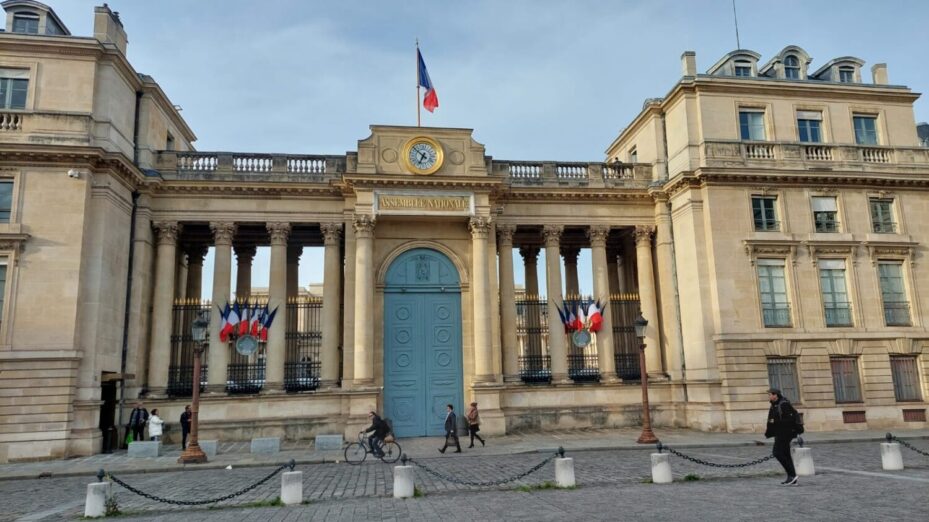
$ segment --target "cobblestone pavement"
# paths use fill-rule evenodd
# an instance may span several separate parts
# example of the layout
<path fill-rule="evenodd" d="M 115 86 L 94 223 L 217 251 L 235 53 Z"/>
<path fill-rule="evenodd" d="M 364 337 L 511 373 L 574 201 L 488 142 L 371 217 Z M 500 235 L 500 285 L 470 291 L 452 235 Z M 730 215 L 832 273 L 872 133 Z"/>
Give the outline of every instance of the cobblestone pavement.
<path fill-rule="evenodd" d="M 537 485 L 554 477 L 552 462 L 523 480 L 497 487 L 460 486 L 416 469 L 416 484 L 426 497 L 397 502 L 392 499 L 392 466 L 373 461 L 357 466 L 329 463 L 298 466 L 304 472 L 304 497 L 311 504 L 294 508 L 242 508 L 243 504 L 274 500 L 279 494 L 280 479 L 276 476 L 266 484 L 234 500 L 221 503 L 218 509 L 179 507 L 156 503 L 113 485 L 121 509 L 132 516 L 150 520 L 177 517 L 182 509 L 187 520 L 312 520 L 392 519 L 435 520 L 439 513 L 450 513 L 453 520 L 510 519 L 557 520 L 566 513 L 581 514 L 583 518 L 645 517 L 651 505 L 667 516 L 736 520 L 749 512 L 778 519 L 775 511 L 766 511 L 764 507 L 778 505 L 780 488 L 774 486 L 783 474 L 774 460 L 742 470 L 710 468 L 672 457 L 671 462 L 677 483 L 668 487 L 646 484 L 650 476 L 649 449 L 579 451 L 574 454 L 578 491 L 514 492 L 515 487 Z M 794 515 L 816 518 L 920 519 L 929 507 L 929 459 L 903 448 L 907 469 L 902 472 L 882 472 L 879 442 L 811 444 L 818 476 L 802 479 L 803 488 L 788 488 L 796 503 L 788 503 Z M 72 520 L 82 515 L 86 484 L 97 480 L 92 476 L 0 481 L 0 520 Z M 189 500 L 219 497 L 248 485 L 269 474 L 274 468 L 258 467 L 227 470 L 194 470 L 124 475 L 120 478 L 135 487 L 163 497 Z M 547 458 L 548 454 L 483 455 L 476 451 L 460 455 L 449 454 L 415 460 L 424 466 L 467 481 L 486 481 L 516 475 Z M 682 452 L 709 461 L 731 464 L 753 460 L 770 453 L 770 446 L 691 448 Z M 683 481 L 689 473 L 700 477 L 700 481 Z M 913 441 L 920 448 L 929 449 L 929 442 Z"/>

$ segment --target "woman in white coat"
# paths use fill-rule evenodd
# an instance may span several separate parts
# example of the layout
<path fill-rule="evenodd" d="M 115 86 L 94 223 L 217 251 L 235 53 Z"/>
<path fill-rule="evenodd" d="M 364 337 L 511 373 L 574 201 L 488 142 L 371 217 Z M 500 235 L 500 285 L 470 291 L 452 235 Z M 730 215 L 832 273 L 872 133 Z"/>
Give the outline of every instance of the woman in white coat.
<path fill-rule="evenodd" d="M 158 416 L 158 409 L 152 409 L 150 418 L 148 419 L 149 429 L 150 441 L 159 441 L 163 433 L 163 427 L 164 421 Z"/>

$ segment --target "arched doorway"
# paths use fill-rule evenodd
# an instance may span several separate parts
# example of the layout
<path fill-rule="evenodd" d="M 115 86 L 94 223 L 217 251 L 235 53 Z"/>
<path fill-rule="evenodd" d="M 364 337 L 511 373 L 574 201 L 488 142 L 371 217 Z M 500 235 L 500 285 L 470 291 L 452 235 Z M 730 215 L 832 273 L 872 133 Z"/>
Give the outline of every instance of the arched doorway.
<path fill-rule="evenodd" d="M 444 422 L 447 404 L 452 403 L 459 412 L 462 404 L 462 353 L 460 279 L 454 264 L 443 253 L 427 248 L 415 248 L 401 254 L 391 264 L 386 273 L 384 296 L 384 404 L 385 416 L 391 419 L 396 436 L 406 437 L 444 434 Z"/>

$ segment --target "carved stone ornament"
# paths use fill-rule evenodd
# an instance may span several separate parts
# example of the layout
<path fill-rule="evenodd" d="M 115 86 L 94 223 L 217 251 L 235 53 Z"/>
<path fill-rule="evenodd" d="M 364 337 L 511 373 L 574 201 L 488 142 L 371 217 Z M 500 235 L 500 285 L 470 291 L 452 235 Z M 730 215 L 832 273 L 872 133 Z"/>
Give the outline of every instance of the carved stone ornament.
<path fill-rule="evenodd" d="M 578 248 L 568 247 L 562 247 L 561 250 L 561 254 L 564 259 L 564 265 L 577 265 L 577 262 L 580 251 Z"/>
<path fill-rule="evenodd" d="M 636 245 L 638 246 L 643 243 L 649 245 L 650 245 L 652 237 L 655 232 L 655 227 L 646 225 L 637 225 L 635 228 L 634 234 Z"/>
<path fill-rule="evenodd" d="M 175 221 L 161 221 L 159 222 L 153 222 L 152 225 L 156 232 L 156 239 L 158 244 L 176 244 L 179 235 L 181 230 L 181 225 Z"/>
<path fill-rule="evenodd" d="M 197 243 L 195 244 L 191 244 L 185 245 L 184 250 L 188 259 L 188 264 L 201 265 L 208 251 L 208 245 Z"/>
<path fill-rule="evenodd" d="M 373 215 L 365 214 L 354 214 L 353 219 L 353 225 L 355 233 L 357 237 L 372 237 L 376 223 L 376 219 Z"/>
<path fill-rule="evenodd" d="M 558 247 L 560 242 L 560 238 L 563 232 L 564 228 L 562 225 L 544 225 L 543 230 L 544 244 L 545 242 L 546 247 Z"/>
<path fill-rule="evenodd" d="M 290 223 L 282 222 L 270 222 L 265 224 L 270 236 L 272 245 L 286 245 L 290 234 L 291 228 Z"/>
<path fill-rule="evenodd" d="M 502 246 L 508 246 L 512 247 L 513 237 L 515 233 L 516 229 L 516 225 L 510 224 L 497 224 L 497 231 L 498 243 Z"/>
<path fill-rule="evenodd" d="M 476 216 L 471 218 L 470 218 L 468 226 L 474 239 L 485 239 L 489 237 L 490 229 L 491 231 L 492 222 L 491 218 L 482 216 Z"/>
<path fill-rule="evenodd" d="M 324 239 L 324 245 L 338 245 L 341 238 L 343 225 L 340 223 L 330 222 L 332 223 L 321 223 L 320 226 Z"/>
<path fill-rule="evenodd" d="M 857 258 L 858 246 L 854 244 L 823 244 L 807 243 L 806 246 L 809 253 L 811 263 L 815 266 L 819 257 L 828 256 L 832 257 L 837 256 L 849 258 L 853 263 L 857 263 Z"/>
<path fill-rule="evenodd" d="M 605 247 L 610 230 L 610 226 L 600 225 L 589 226 L 586 232 L 591 244 L 591 247 Z"/>
<path fill-rule="evenodd" d="M 251 265 L 257 251 L 257 247 L 254 245 L 235 245 L 234 250 L 237 261 L 238 264 L 243 265 L 244 264 Z"/>
<path fill-rule="evenodd" d="M 27 234 L 0 234 L 0 251 L 12 252 L 11 256 L 14 265 L 19 263 L 19 255 L 22 251 L 26 241 L 31 237 Z"/>
<path fill-rule="evenodd" d="M 744 242 L 745 253 L 749 256 L 751 265 L 754 266 L 758 258 L 764 257 L 767 258 L 780 258 L 787 259 L 792 265 L 796 265 L 796 261 L 797 245 L 790 243 L 766 243 Z"/>
<path fill-rule="evenodd" d="M 890 258 L 900 260 L 908 260 L 911 264 L 911 266 L 915 266 L 914 255 L 914 246 L 908 245 L 889 245 L 867 244 L 868 253 L 873 266 L 877 266 L 878 261 L 882 258 Z"/>
<path fill-rule="evenodd" d="M 214 239 L 214 243 L 217 245 L 231 245 L 237 229 L 235 222 L 210 222 L 210 228 L 213 233 Z"/>
<path fill-rule="evenodd" d="M 520 247 L 519 251 L 526 264 L 536 263 L 538 258 L 539 253 L 539 249 L 536 247 Z"/>

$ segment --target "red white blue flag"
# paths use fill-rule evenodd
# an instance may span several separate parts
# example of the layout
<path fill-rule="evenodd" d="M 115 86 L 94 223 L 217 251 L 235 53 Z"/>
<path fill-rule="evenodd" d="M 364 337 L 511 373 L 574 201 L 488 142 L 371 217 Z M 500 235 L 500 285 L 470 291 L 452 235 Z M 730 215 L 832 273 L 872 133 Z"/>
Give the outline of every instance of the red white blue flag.
<path fill-rule="evenodd" d="M 424 99 L 423 100 L 423 107 L 430 112 L 433 112 L 439 105 L 437 93 L 432 83 L 422 56 L 418 48 L 417 47 L 418 67 L 418 86 L 422 87 L 426 90 Z"/>

